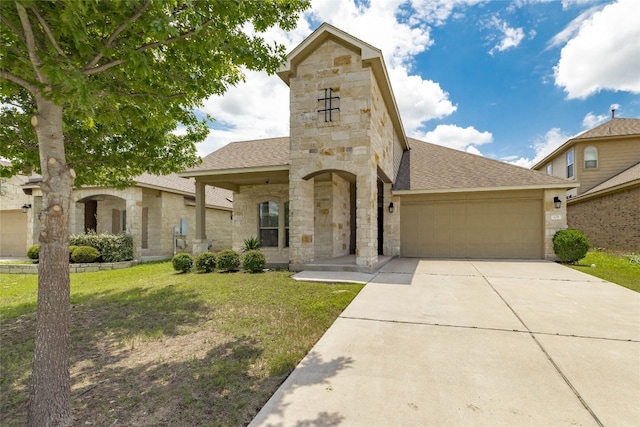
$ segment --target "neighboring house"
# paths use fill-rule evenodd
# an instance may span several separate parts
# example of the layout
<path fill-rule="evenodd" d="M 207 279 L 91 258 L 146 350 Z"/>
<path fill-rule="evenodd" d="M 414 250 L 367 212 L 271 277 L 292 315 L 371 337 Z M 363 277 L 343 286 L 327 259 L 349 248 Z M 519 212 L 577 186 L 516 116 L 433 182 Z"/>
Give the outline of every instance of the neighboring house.
<path fill-rule="evenodd" d="M 368 44 L 325 23 L 290 53 L 278 74 L 290 88 L 290 137 L 231 143 L 206 157 L 199 166 L 179 175 L 196 179 L 196 229 L 195 252 L 205 250 L 208 237 L 205 227 L 206 214 L 201 201 L 206 188 L 213 186 L 234 191 L 232 248 L 239 249 L 244 239 L 253 236 L 259 237 L 270 264 L 286 265 L 293 270 L 309 268 L 325 260 L 354 255 L 353 270 L 373 271 L 392 256 L 476 258 L 554 258 L 550 237 L 559 229 L 566 228 L 565 206 L 555 207 L 553 201 L 575 185 L 571 181 L 406 137 L 381 52 Z"/>
<path fill-rule="evenodd" d="M 551 175 L 568 178 L 576 182 L 580 186 L 567 192 L 567 221 L 569 227 L 582 230 L 591 241 L 592 246 L 619 251 L 640 252 L 640 119 L 630 118 L 612 118 L 611 120 L 570 139 L 532 168 L 536 170 L 543 171 Z"/>
<path fill-rule="evenodd" d="M 70 234 L 77 234 L 90 230 L 100 233 L 126 233 L 133 236 L 135 259 L 168 259 L 176 252 L 192 251 L 191 243 L 195 234 L 195 204 L 194 181 L 174 175 L 159 176 L 143 174 L 135 178 L 135 185 L 124 189 L 86 186 L 73 191 L 70 218 Z M 26 250 L 31 244 L 38 242 L 37 236 L 38 226 L 37 214 L 42 204 L 42 195 L 39 176 L 28 177 L 16 176 L 6 182 L 10 195 L 2 195 L 0 234 L 2 241 L 0 256 L 25 256 Z M 210 187 L 206 191 L 207 233 L 211 238 L 208 243 L 213 250 L 220 250 L 231 247 L 231 236 L 232 192 L 225 189 Z M 23 214 L 21 206 L 29 207 Z"/>

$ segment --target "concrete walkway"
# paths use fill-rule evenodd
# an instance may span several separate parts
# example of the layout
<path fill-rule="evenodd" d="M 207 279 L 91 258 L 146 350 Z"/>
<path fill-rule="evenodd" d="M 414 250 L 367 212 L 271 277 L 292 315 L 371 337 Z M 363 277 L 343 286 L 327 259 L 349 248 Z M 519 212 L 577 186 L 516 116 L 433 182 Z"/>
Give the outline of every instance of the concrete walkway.
<path fill-rule="evenodd" d="M 389 263 L 365 287 L 303 360 L 255 418 L 250 426 L 601 426 L 640 426 L 640 294 L 557 264 L 545 261 L 437 260 L 398 259 Z"/>

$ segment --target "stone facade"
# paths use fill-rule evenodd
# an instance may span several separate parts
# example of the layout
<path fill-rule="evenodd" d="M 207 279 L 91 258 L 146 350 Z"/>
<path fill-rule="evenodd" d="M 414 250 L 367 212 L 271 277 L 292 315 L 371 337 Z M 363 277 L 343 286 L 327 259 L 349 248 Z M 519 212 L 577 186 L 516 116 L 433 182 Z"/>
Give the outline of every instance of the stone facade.
<path fill-rule="evenodd" d="M 123 189 L 89 187 L 74 190 L 70 216 L 70 234 L 79 234 L 85 232 L 85 209 L 88 202 L 96 201 L 96 233 L 117 233 L 124 232 L 133 236 L 134 256 L 137 260 L 142 257 L 169 258 L 174 255 L 174 227 L 179 227 L 182 219 L 186 219 L 188 226 L 184 247 L 175 247 L 176 252 L 191 252 L 195 235 L 195 206 L 192 197 L 155 189 L 134 186 Z M 223 209 L 206 208 L 206 216 L 207 244 L 212 250 L 217 251 L 231 247 L 231 212 Z M 37 242 L 37 224 L 34 215 L 30 213 L 30 231 L 27 238 L 27 247 Z M 33 211 L 37 212 L 40 208 L 42 200 L 39 190 L 34 190 L 32 198 Z"/>
<path fill-rule="evenodd" d="M 567 228 L 567 204 L 565 200 L 566 191 L 562 189 L 556 189 L 554 190 L 545 190 L 544 193 L 544 242 L 544 258 L 550 260 L 558 260 L 553 249 L 553 237 L 557 231 Z M 560 208 L 555 208 L 554 201 L 555 196 L 561 199 L 562 203 Z"/>
<path fill-rule="evenodd" d="M 578 199 L 570 202 L 568 208 L 568 224 L 570 228 L 579 229 L 585 233 L 593 247 L 630 253 L 640 253 L 640 186 L 636 186 L 627 189 L 583 200 Z"/>
<path fill-rule="evenodd" d="M 310 54 L 297 64 L 294 77 L 290 81 L 291 144 L 290 161 L 291 238 L 290 261 L 292 268 L 319 259 L 339 256 L 354 251 L 358 266 L 370 267 L 376 264 L 378 257 L 378 180 L 386 180 L 389 185 L 397 163 L 394 159 L 394 142 L 398 139 L 377 81 L 371 69 L 363 65 L 363 60 L 357 50 L 328 38 Z M 336 108 L 327 120 L 325 97 L 335 96 L 330 105 Z M 389 255 L 398 255 L 400 245 L 393 243 L 384 245 Z M 355 182 L 354 204 L 347 196 L 349 188 Z M 355 228 L 355 249 L 351 243 L 351 228 Z M 392 223 L 385 218 L 384 226 L 391 232 Z M 390 192 L 386 192 L 384 206 L 389 203 Z"/>

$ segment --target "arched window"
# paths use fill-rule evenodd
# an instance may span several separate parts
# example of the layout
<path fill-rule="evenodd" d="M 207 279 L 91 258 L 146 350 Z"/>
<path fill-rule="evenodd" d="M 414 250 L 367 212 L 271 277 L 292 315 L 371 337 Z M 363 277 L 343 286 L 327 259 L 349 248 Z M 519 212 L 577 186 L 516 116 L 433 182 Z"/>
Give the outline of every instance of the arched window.
<path fill-rule="evenodd" d="M 597 168 L 598 166 L 598 155 L 596 147 L 590 146 L 589 146 L 584 149 L 584 159 L 585 169 Z"/>
<path fill-rule="evenodd" d="M 278 202 L 268 201 L 259 204 L 259 238 L 263 247 L 278 247 L 278 239 L 279 217 Z"/>

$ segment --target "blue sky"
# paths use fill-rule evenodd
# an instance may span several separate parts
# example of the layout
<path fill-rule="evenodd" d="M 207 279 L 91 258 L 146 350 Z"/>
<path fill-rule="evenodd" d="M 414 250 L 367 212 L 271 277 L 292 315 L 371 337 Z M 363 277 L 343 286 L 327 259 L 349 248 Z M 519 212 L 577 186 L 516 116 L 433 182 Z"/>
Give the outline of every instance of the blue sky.
<path fill-rule="evenodd" d="M 640 117 L 640 0 L 593 1 L 589 0 L 516 0 L 512 1 L 484 0 L 313 0 L 311 9 L 301 17 L 297 29 L 288 33 L 272 29 L 265 38 L 285 44 L 290 51 L 323 22 L 327 22 L 382 50 L 407 135 L 423 140 L 529 167 L 571 137 L 609 119 L 611 106 L 617 107 L 616 117 Z M 246 72 L 246 82 L 230 90 L 222 97 L 214 97 L 204 102 L 202 110 L 216 119 L 209 137 L 197 148 L 203 156 L 232 141 L 288 135 L 288 88 L 278 77 L 255 72 Z"/>

